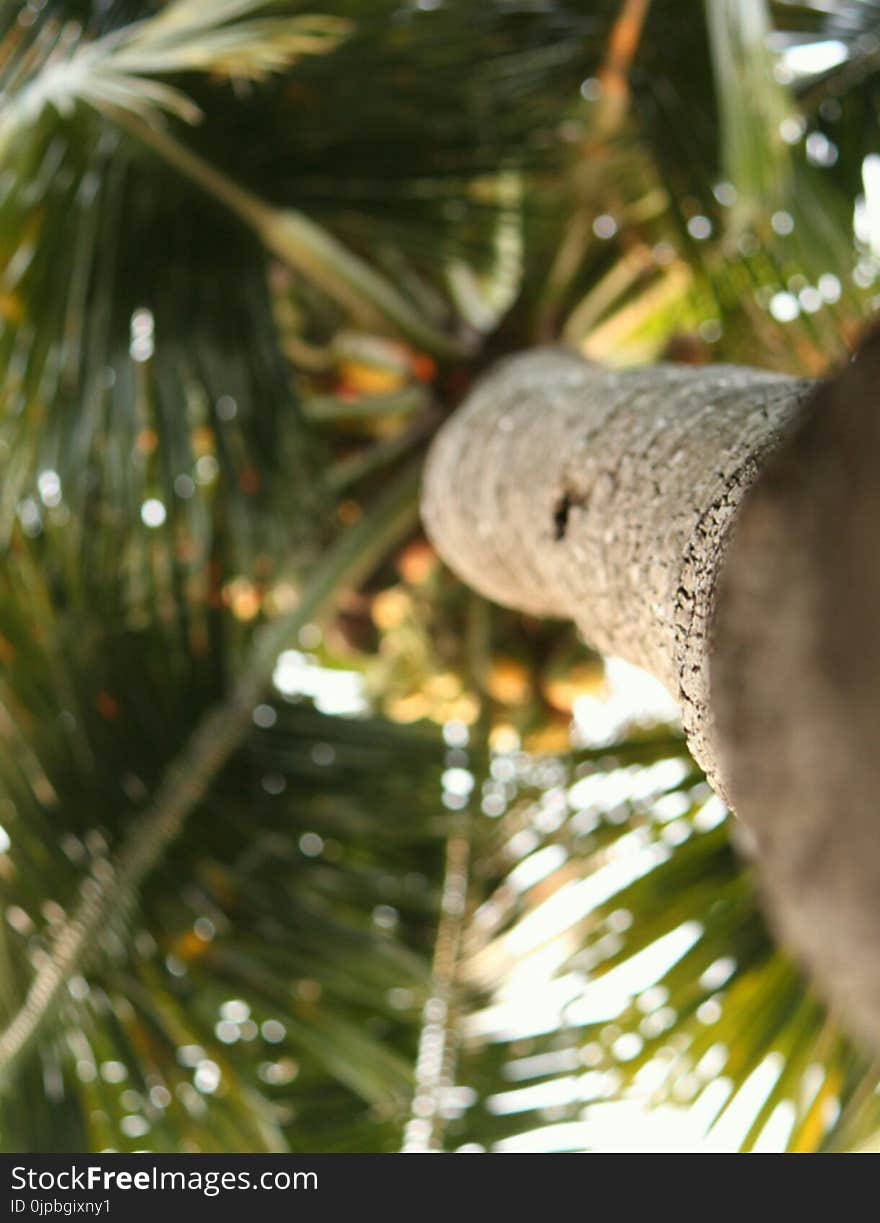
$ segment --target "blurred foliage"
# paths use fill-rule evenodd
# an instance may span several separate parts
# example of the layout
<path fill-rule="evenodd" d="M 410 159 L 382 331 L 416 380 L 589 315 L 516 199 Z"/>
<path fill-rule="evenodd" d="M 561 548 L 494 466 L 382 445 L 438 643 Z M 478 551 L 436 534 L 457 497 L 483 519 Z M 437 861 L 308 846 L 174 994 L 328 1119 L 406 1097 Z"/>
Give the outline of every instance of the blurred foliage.
<path fill-rule="evenodd" d="M 462 1023 L 463 1072 L 480 1090 L 471 1111 L 450 1119 L 449 1142 L 508 1150 L 639 1149 L 639 1139 L 653 1149 L 757 1149 L 764 1134 L 772 1149 L 811 1150 L 848 1143 L 877 1125 L 876 1070 L 842 1038 L 791 964 L 775 947 L 756 907 L 753 884 L 731 842 L 737 838 L 724 809 L 680 744 L 654 733 L 545 763 L 523 754 L 495 759 L 492 788 L 503 791 L 506 809 L 482 862 L 484 899 L 473 915 L 462 959 L 462 980 L 476 999 Z M 614 1102 L 637 1102 L 646 1115 L 624 1113 L 624 1132 L 614 1118 Z"/>
<path fill-rule="evenodd" d="M 817 375 L 839 360 L 875 304 L 880 206 L 864 158 L 877 151 L 880 6 L 626 0 L 332 1 L 313 10 L 293 0 L 31 0 L 0 5 L 0 671 L 0 1019 L 0 1142 L 6 1150 L 391 1150 L 422 1145 L 584 1150 L 603 1145 L 603 1112 L 616 1102 L 683 1108 L 731 1145 L 753 1146 L 771 1118 L 795 1149 L 861 1144 L 878 1131 L 876 1072 L 845 1042 L 768 935 L 726 819 L 672 731 L 636 729 L 625 741 L 571 748 L 572 714 L 603 687 L 602 662 L 563 627 L 487 606 L 451 577 L 416 530 L 416 468 L 434 431 L 489 361 L 532 342 L 563 339 L 602 362 L 738 360 Z M 794 70 L 789 52 L 840 44 L 821 70 Z M 431 1070 L 424 1049 L 433 1029 L 443 1029 L 445 1057 Z M 82 911 L 91 912 L 95 936 L 75 942 Z M 748 1112 L 748 1090 L 763 1073 L 769 1086 Z"/>

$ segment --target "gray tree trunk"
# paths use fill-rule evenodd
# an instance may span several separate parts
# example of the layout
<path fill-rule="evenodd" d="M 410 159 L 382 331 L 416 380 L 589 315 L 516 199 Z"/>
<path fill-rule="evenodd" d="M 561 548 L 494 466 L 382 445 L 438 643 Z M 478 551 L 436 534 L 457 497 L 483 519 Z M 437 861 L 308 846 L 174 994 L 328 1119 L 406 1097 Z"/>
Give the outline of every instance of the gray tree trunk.
<path fill-rule="evenodd" d="M 426 468 L 422 513 L 428 533 L 446 562 L 471 586 L 496 602 L 531 613 L 575 620 L 587 642 L 653 672 L 678 697 L 691 750 L 753 835 L 759 872 L 771 918 L 855 1031 L 880 1046 L 880 843 L 876 820 L 878 721 L 879 668 L 860 671 L 860 660 L 880 605 L 880 579 L 873 577 L 856 617 L 833 614 L 835 591 L 852 590 L 858 548 L 861 574 L 874 549 L 863 522 L 843 556 L 834 524 L 845 503 L 856 525 L 867 501 L 878 500 L 870 461 L 861 457 L 860 481 L 851 481 L 856 458 L 826 462 L 822 511 L 816 509 L 813 477 L 835 411 L 813 409 L 816 384 L 740 367 L 660 367 L 622 372 L 603 371 L 562 350 L 540 350 L 508 360 L 483 379 L 435 439 Z M 863 773 L 855 809 L 846 808 L 846 770 Z"/>
<path fill-rule="evenodd" d="M 444 559 L 469 585 L 499 603 L 534 614 L 574 620 L 588 643 L 650 671 L 678 698 L 692 751 L 724 793 L 708 708 L 707 627 L 712 613 L 716 578 L 734 513 L 769 452 L 795 419 L 813 384 L 774 374 L 735 367 L 658 366 L 620 373 L 605 371 L 564 350 L 547 349 L 510 359 L 485 378 L 436 439 L 427 466 L 422 505 L 425 527 Z"/>

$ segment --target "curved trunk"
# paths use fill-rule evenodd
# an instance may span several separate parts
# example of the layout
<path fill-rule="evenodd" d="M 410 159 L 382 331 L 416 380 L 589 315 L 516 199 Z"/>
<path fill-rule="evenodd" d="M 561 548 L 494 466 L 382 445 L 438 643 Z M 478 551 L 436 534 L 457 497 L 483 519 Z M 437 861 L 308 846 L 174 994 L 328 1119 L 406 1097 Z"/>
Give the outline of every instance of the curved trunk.
<path fill-rule="evenodd" d="M 460 411 L 444 425 L 429 454 L 423 492 L 423 519 L 440 554 L 465 581 L 493 600 L 535 614 L 573 619 L 591 644 L 652 671 L 678 697 L 691 750 L 752 834 L 758 871 L 770 917 L 852 1029 L 880 1048 L 880 843 L 877 831 L 880 747 L 880 567 L 873 563 L 880 520 L 880 482 L 876 477 L 880 424 L 873 397 L 880 357 L 869 354 L 816 393 L 816 384 L 740 367 L 659 367 L 621 372 L 605 372 L 562 350 L 541 350 L 508 360 L 480 382 Z"/>
<path fill-rule="evenodd" d="M 708 711 L 707 634 L 718 572 L 733 515 L 769 452 L 795 419 L 813 384 L 784 376 L 730 366 L 660 366 L 624 372 L 606 372 L 565 351 L 548 349 L 509 359 L 485 378 L 436 439 L 427 466 L 421 507 L 426 528 L 444 559 L 467 583 L 494 601 L 534 614 L 574 620 L 588 643 L 650 671 L 679 699 L 691 750 L 724 793 Z"/>

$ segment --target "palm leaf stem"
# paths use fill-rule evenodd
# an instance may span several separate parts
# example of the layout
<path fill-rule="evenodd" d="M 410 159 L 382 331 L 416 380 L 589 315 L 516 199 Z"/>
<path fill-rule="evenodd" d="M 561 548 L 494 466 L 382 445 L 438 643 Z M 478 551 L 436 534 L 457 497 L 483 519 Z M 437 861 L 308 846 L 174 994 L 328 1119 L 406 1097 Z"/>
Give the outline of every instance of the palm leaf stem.
<path fill-rule="evenodd" d="M 456 1061 L 456 1034 L 455 997 L 464 924 L 467 916 L 467 897 L 471 852 L 469 829 L 470 820 L 467 808 L 455 821 L 446 844 L 444 878 L 432 967 L 432 989 L 423 1009 L 417 1059 L 411 1115 L 404 1131 L 403 1151 L 407 1153 L 441 1151 L 442 1147 L 445 1091 L 452 1087 Z"/>
<path fill-rule="evenodd" d="M 296 209 L 276 207 L 239 184 L 165 131 L 120 108 L 113 113 L 119 124 L 242 220 L 277 258 L 310 281 L 346 310 L 362 325 L 375 327 L 383 321 L 390 322 L 402 335 L 434 354 L 453 357 L 467 355 L 468 346 L 426 320 L 385 277 L 347 248 L 332 235 Z"/>

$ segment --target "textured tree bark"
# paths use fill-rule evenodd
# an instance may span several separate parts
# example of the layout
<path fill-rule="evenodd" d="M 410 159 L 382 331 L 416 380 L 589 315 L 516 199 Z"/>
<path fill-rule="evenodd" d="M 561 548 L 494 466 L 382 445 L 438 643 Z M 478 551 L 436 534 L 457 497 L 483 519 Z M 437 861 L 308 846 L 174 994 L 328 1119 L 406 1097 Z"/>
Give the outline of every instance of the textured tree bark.
<path fill-rule="evenodd" d="M 742 510 L 721 579 L 713 637 L 711 694 L 724 774 L 736 811 L 754 832 L 756 858 L 767 899 L 782 938 L 795 949 L 851 1030 L 880 1051 L 880 411 L 880 336 L 864 344 L 853 364 L 819 390 L 794 433 L 769 463 Z"/>
<path fill-rule="evenodd" d="M 716 580 L 733 516 L 766 457 L 796 418 L 813 384 L 760 371 L 735 367 L 658 366 L 621 373 L 604 371 L 563 350 L 546 349 L 509 359 L 482 381 L 436 439 L 427 464 L 422 505 L 425 527 L 444 559 L 469 585 L 497 602 L 538 615 L 573 619 L 589 644 L 651 671 L 679 700 L 692 751 L 723 793 L 708 704 L 707 631 L 713 608 Z"/>
<path fill-rule="evenodd" d="M 880 1048 L 880 845 L 877 806 L 880 789 L 880 570 L 875 539 L 880 528 L 880 417 L 873 409 L 880 359 L 860 363 L 817 392 L 817 384 L 738 367 L 661 367 L 616 373 L 600 370 L 563 351 L 541 350 L 511 359 L 489 374 L 441 431 L 429 455 L 423 491 L 424 524 L 442 556 L 466 582 L 493 600 L 534 614 L 574 619 L 589 643 L 652 671 L 678 697 L 691 750 L 752 834 L 756 864 L 770 918 L 855 1033 Z"/>

